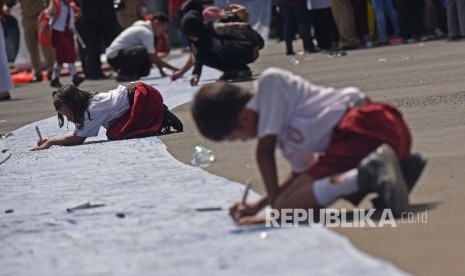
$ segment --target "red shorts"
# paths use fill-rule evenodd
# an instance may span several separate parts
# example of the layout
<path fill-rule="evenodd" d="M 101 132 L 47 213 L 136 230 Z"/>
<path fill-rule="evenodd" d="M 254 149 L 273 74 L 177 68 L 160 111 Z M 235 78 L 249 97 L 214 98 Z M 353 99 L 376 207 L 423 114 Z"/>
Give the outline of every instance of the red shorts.
<path fill-rule="evenodd" d="M 308 172 L 314 179 L 318 179 L 347 171 L 357 167 L 361 160 L 383 143 L 389 144 L 395 151 L 400 162 L 404 161 L 410 155 L 411 143 L 411 137 L 410 132 L 399 111 L 389 104 L 372 102 L 369 102 L 361 106 L 349 109 L 334 130 L 332 136 L 330 144 L 323 155 L 319 158 L 318 162 L 311 167 Z"/>
<path fill-rule="evenodd" d="M 159 91 L 147 84 L 140 82 L 135 83 L 134 101 L 129 111 L 109 127 L 106 134 L 109 140 L 117 140 L 152 136 L 156 134 L 161 127 L 163 122 L 163 98 Z"/>
<path fill-rule="evenodd" d="M 77 58 L 74 41 L 74 37 L 72 32 L 68 31 L 64 31 L 64 32 L 53 30 L 52 35 L 52 45 L 55 50 L 57 64 L 70 63 L 74 63 Z"/>

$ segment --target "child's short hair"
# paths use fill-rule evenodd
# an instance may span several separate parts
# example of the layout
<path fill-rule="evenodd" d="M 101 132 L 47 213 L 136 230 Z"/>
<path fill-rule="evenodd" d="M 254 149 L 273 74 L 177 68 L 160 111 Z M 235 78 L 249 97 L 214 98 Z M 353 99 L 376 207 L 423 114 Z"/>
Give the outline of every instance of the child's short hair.
<path fill-rule="evenodd" d="M 91 98 L 96 94 L 89 92 L 80 90 L 75 86 L 71 84 L 68 84 L 60 88 L 52 93 L 54 107 L 57 110 L 64 106 L 68 107 L 72 111 L 73 115 L 74 122 L 77 127 L 81 129 L 84 121 L 84 115 L 89 105 Z M 64 124 L 64 119 L 62 114 L 58 114 L 59 127 L 61 128 Z M 90 114 L 88 114 L 88 115 L 90 119 Z"/>
<path fill-rule="evenodd" d="M 153 14 L 149 14 L 145 15 L 144 19 L 149 21 L 153 21 L 156 20 L 160 22 L 161 23 L 170 23 L 169 20 L 168 16 L 165 13 L 161 12 L 157 12 Z"/>
<path fill-rule="evenodd" d="M 237 118 L 240 112 L 245 106 L 248 101 L 252 98 L 252 93 L 238 86 L 223 82 L 216 82 L 216 83 L 204 85 L 195 96 L 191 110 L 196 125 L 202 135 L 209 139 L 217 141 L 224 140 L 227 135 L 231 134 L 234 129 L 238 126 L 237 122 Z"/>

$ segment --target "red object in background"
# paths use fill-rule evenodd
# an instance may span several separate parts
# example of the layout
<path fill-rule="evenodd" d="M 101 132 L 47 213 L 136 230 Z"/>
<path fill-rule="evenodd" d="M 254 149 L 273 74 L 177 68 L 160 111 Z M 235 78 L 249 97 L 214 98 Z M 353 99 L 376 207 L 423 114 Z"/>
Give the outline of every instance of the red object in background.
<path fill-rule="evenodd" d="M 177 13 L 180 9 L 181 5 L 185 2 L 187 1 L 183 0 L 169 0 L 168 3 L 170 9 L 169 11 L 171 15 L 173 15 Z"/>
<path fill-rule="evenodd" d="M 38 21 L 38 42 L 42 45 L 47 48 L 52 48 L 52 37 L 51 39 L 52 34 L 50 22 L 50 20 L 46 14 L 46 10 L 44 10 L 39 14 Z"/>
<path fill-rule="evenodd" d="M 155 46 L 156 50 L 158 56 L 163 57 L 169 54 L 170 50 L 170 40 L 168 34 L 165 32 L 160 35 L 156 37 L 156 42 Z"/>
<path fill-rule="evenodd" d="M 34 74 L 32 72 L 22 71 L 11 75 L 11 79 L 14 84 L 21 84 L 30 83 L 33 78 L 34 78 Z"/>

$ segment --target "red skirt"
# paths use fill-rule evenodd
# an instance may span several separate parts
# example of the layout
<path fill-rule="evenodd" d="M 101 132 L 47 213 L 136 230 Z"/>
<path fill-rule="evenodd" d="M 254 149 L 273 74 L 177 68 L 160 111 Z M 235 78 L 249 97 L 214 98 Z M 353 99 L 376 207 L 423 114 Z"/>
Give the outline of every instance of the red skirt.
<path fill-rule="evenodd" d="M 404 121 L 400 112 L 392 106 L 384 103 L 370 102 L 359 107 L 349 109 L 334 130 L 332 136 L 330 144 L 324 154 L 319 158 L 318 162 L 311 167 L 308 172 L 314 179 L 318 179 L 344 172 L 357 167 L 361 160 L 383 143 L 389 144 L 395 151 L 400 162 L 404 161 L 410 155 L 411 143 L 411 137 L 409 129 Z"/>
<path fill-rule="evenodd" d="M 64 32 L 53 30 L 52 33 L 52 45 L 55 50 L 57 64 L 70 63 L 74 63 L 77 58 L 74 41 L 74 37 L 72 31 L 62 31 Z"/>
<path fill-rule="evenodd" d="M 147 84 L 138 81 L 135 85 L 134 102 L 129 111 L 109 127 L 106 134 L 109 140 L 118 140 L 151 136 L 155 135 L 162 125 L 163 119 L 163 98 L 159 91 Z"/>

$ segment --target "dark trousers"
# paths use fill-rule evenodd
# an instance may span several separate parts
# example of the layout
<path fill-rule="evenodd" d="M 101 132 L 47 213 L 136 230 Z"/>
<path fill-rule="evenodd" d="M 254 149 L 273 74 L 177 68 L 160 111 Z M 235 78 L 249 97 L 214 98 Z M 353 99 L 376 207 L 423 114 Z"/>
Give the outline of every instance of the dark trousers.
<path fill-rule="evenodd" d="M 242 70 L 248 69 L 247 64 L 254 61 L 253 54 L 254 49 L 250 43 L 248 42 L 234 41 L 236 42 L 224 44 L 222 48 L 217 51 L 218 58 L 223 62 L 227 64 L 233 68 L 233 69 Z"/>
<path fill-rule="evenodd" d="M 298 4 L 294 5 L 281 3 L 279 6 L 280 11 L 283 21 L 283 34 L 286 45 L 286 52 L 289 53 L 293 52 L 293 48 L 292 43 L 294 38 L 295 30 L 295 19 L 300 27 L 300 34 L 302 38 L 303 42 L 304 50 L 307 51 L 314 50 L 315 47 L 312 41 L 313 40 L 311 32 L 312 23 L 311 18 L 310 11 L 307 9 L 306 4 Z"/>
<path fill-rule="evenodd" d="M 396 0 L 396 6 L 398 14 L 398 23 L 400 32 L 400 36 L 404 38 L 409 38 L 413 35 L 421 35 L 423 31 L 423 20 L 424 4 L 424 0 Z"/>
<path fill-rule="evenodd" d="M 100 55 L 103 51 L 103 46 L 108 47 L 116 36 L 119 34 L 120 30 L 119 26 L 116 21 L 112 24 L 111 22 L 88 22 L 84 21 L 82 27 L 82 34 L 84 41 L 86 45 L 85 54 L 85 63 L 86 67 L 85 69 L 86 77 L 91 78 L 98 78 L 102 73 L 101 66 Z"/>
<path fill-rule="evenodd" d="M 446 10 L 442 4 L 442 1 L 440 0 L 433 0 L 430 2 L 432 2 L 434 9 L 436 13 L 437 19 L 437 26 L 442 32 L 446 33 L 448 32 L 447 19 L 446 14 Z"/>
<path fill-rule="evenodd" d="M 254 49 L 249 42 L 235 41 L 233 42 L 227 42 L 223 44 L 220 48 L 209 51 L 204 52 L 200 51 L 196 55 L 196 59 L 202 64 L 221 71 L 226 72 L 242 70 L 247 70 L 250 68 L 246 65 L 255 61 L 254 56 Z M 199 69 L 195 70 L 194 68 L 195 75 Z"/>
<path fill-rule="evenodd" d="M 20 41 L 20 31 L 19 27 L 18 22 L 14 17 L 8 15 L 4 15 L 1 21 L 4 30 L 5 40 L 5 44 L 8 62 L 14 62 L 18 53 L 19 49 Z"/>
<path fill-rule="evenodd" d="M 87 69 L 86 62 L 86 46 L 83 37 L 83 26 L 82 19 L 80 18 L 75 21 L 75 33 L 81 37 L 82 41 L 78 41 L 80 40 L 78 38 L 77 44 L 78 48 L 79 58 L 81 62 L 84 75 L 86 76 L 88 75 L 86 69 Z"/>
<path fill-rule="evenodd" d="M 137 46 L 135 47 L 128 48 L 120 51 L 117 56 L 108 60 L 108 62 L 115 71 L 124 76 L 129 77 L 137 79 L 141 77 L 149 75 L 152 65 L 149 58 L 148 54 L 146 50 L 143 46 Z"/>
<path fill-rule="evenodd" d="M 87 78 L 94 79 L 99 79 L 102 75 L 100 56 L 104 51 L 104 48 L 108 47 L 116 36 L 121 32 L 121 28 L 117 22 L 115 9 L 113 7 L 113 0 L 81 0 L 81 9 L 82 15 L 80 19 L 82 22 L 80 29 L 80 33 L 86 45 L 83 58 L 81 55 L 81 60 L 83 60 L 85 65 L 84 71 Z"/>
<path fill-rule="evenodd" d="M 357 37 L 362 41 L 364 41 L 365 36 L 368 35 L 367 3 L 366 0 L 355 0 L 353 1 L 352 2 L 352 6 L 354 14 L 355 25 L 356 33 Z"/>
<path fill-rule="evenodd" d="M 320 9 L 312 10 L 311 13 L 314 28 L 315 32 L 315 37 L 318 43 L 318 48 L 327 50 L 331 48 L 331 44 L 333 43 L 337 45 L 339 38 L 338 31 L 333 18 L 331 8 L 324 9 Z"/>

